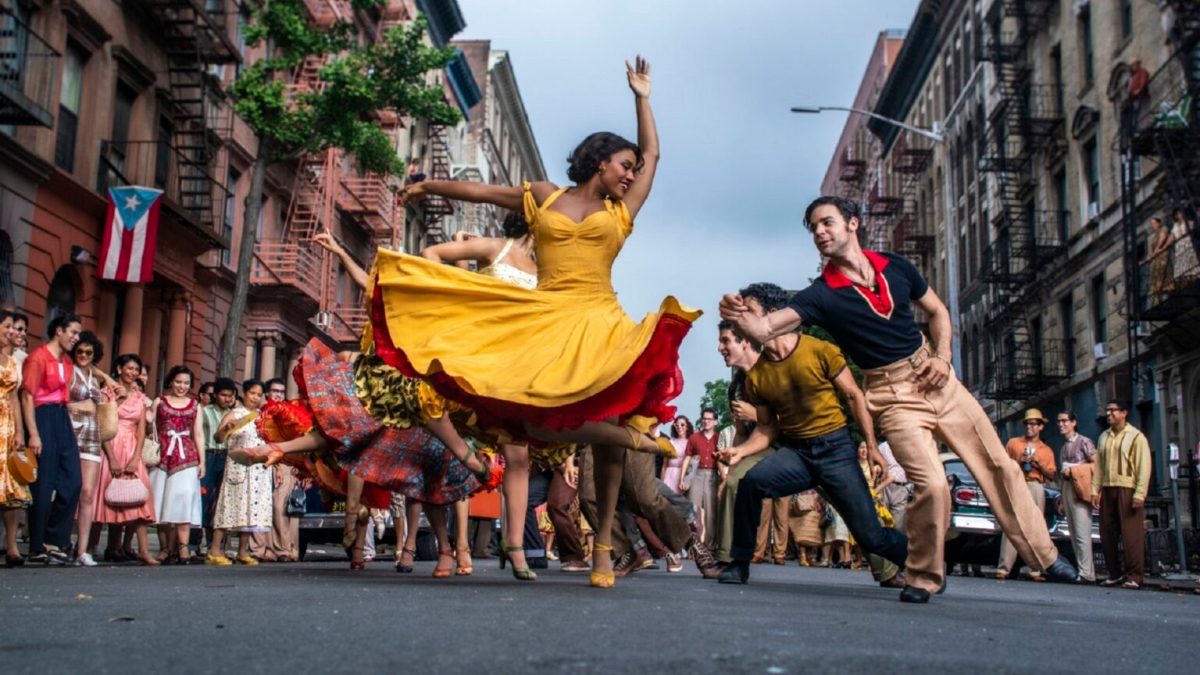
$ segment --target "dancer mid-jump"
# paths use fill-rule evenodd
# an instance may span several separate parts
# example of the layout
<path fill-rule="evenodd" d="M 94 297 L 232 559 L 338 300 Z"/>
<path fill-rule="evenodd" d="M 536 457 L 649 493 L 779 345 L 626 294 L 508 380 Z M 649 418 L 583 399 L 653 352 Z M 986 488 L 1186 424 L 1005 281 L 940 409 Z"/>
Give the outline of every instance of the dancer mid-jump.
<path fill-rule="evenodd" d="M 596 551 L 611 551 L 611 528 L 622 471 L 622 448 L 674 455 L 670 442 L 648 434 L 656 424 L 672 420 L 675 410 L 667 403 L 682 391 L 682 377 L 677 365 L 679 344 L 700 312 L 682 307 L 672 296 L 665 299 L 659 311 L 636 323 L 621 308 L 611 284 L 611 266 L 633 229 L 633 220 L 650 192 L 660 153 L 650 102 L 650 66 L 639 56 L 635 67 L 626 63 L 638 121 L 637 145 L 607 131 L 591 134 L 570 154 L 568 176 L 575 184 L 561 189 L 550 183 L 526 184 L 520 188 L 454 181 L 426 181 L 407 186 L 400 197 L 406 201 L 433 195 L 523 211 L 535 238 L 539 286 L 531 290 L 414 256 L 380 250 L 371 307 L 375 353 L 404 373 L 425 378 L 443 395 L 474 410 L 481 427 L 502 429 L 518 440 L 591 444 L 595 452 L 598 509 Z M 595 556 L 592 584 L 606 588 L 613 584 L 611 556 Z"/>

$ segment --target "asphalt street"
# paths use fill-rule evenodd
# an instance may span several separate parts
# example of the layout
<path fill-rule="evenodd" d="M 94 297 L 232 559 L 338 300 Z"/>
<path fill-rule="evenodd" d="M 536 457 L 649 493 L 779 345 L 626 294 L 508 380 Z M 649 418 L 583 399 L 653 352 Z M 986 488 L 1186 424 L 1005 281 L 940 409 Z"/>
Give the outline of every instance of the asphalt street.
<path fill-rule="evenodd" d="M 644 571 L 620 580 L 612 591 L 588 588 L 586 575 L 564 575 L 553 566 L 535 583 L 517 582 L 493 560 L 478 560 L 472 577 L 430 578 L 433 562 L 417 562 L 415 573 L 401 576 L 385 560 L 370 564 L 365 572 L 349 572 L 344 561 L 217 568 L 201 566 L 0 569 L 0 666 L 4 673 L 272 673 L 276 672 L 525 673 L 763 673 L 994 672 L 1183 673 L 1195 666 L 1195 641 L 1200 634 L 1200 597 L 1176 592 L 1116 590 L 951 576 L 947 593 L 923 607 L 898 603 L 897 591 L 878 588 L 866 572 L 755 565 L 747 587 L 702 580 L 689 562 L 683 573 Z"/>

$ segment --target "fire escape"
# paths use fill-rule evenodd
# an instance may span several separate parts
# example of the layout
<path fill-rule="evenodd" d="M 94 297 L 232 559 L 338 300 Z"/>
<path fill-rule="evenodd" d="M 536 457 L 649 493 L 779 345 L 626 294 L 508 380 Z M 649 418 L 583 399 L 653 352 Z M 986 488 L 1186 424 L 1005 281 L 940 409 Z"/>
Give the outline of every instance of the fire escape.
<path fill-rule="evenodd" d="M 335 148 L 305 155 L 297 164 L 282 234 L 278 239 L 265 239 L 256 244 L 250 279 L 257 288 L 281 292 L 291 301 L 313 313 L 315 327 L 337 343 L 356 343 L 368 317 L 360 294 L 352 290 L 347 298 L 338 293 L 348 285 L 339 275 L 340 263 L 312 240 L 321 231 L 350 236 L 365 234 L 371 249 L 376 245 L 395 246 L 400 213 L 395 204 L 396 179 L 356 171 L 354 158 Z M 287 94 L 293 99 L 306 93 L 319 92 L 325 85 L 319 75 L 330 56 L 309 56 L 292 74 Z M 311 19 L 318 26 L 329 27 L 338 22 L 354 20 L 351 8 L 346 0 L 304 0 Z M 398 122 L 392 115 L 389 132 L 394 136 Z M 358 247 L 346 246 L 352 255 Z M 365 268 L 370 262 L 359 260 Z"/>
<path fill-rule="evenodd" d="M 451 159 L 448 138 L 448 129 L 445 125 L 432 124 L 428 125 L 430 172 L 428 178 L 432 180 L 451 180 Z M 423 217 L 422 222 L 426 240 L 430 245 L 446 241 L 447 234 L 442 224 L 444 218 L 454 213 L 454 204 L 448 199 L 442 196 L 430 195 L 421 204 Z"/>
<path fill-rule="evenodd" d="M 1060 86 L 1034 84 L 1031 80 L 1031 68 L 1027 58 L 1030 39 L 1045 26 L 1050 10 L 1059 3 L 1048 0 L 1005 0 L 998 3 L 992 29 L 980 44 L 979 60 L 992 62 L 998 89 L 998 100 L 988 120 L 979 170 L 994 175 L 995 210 L 993 223 L 998 235 L 984 252 L 981 280 L 988 284 L 989 308 L 986 323 L 988 333 L 998 339 L 992 375 L 983 387 L 985 396 L 1004 402 L 1032 399 L 1066 377 L 1062 341 L 1045 338 L 1039 319 L 1026 313 L 1039 307 L 1056 259 L 1066 251 L 1059 225 L 1066 214 L 1036 210 L 1035 157 L 1064 141 L 1065 125 Z M 1016 29 L 1008 33 L 998 29 L 1004 24 Z"/>
<path fill-rule="evenodd" d="M 839 161 L 840 168 L 839 175 L 839 195 L 860 204 L 864 201 L 864 191 L 867 172 L 867 144 L 861 137 L 862 133 L 861 129 L 848 146 L 844 148 Z"/>
<path fill-rule="evenodd" d="M 900 134 L 892 146 L 890 170 L 901 180 L 901 205 L 891 229 L 891 250 L 908 258 L 920 269 L 928 273 L 930 258 L 935 246 L 935 237 L 931 229 L 922 220 L 919 194 L 922 179 L 932 165 L 933 154 L 932 141 L 909 134 Z M 927 213 L 927 219 L 932 219 L 932 213 Z"/>
<path fill-rule="evenodd" d="M 171 205 L 176 206 L 206 239 L 228 246 L 223 233 L 226 192 L 224 181 L 226 153 L 221 152 L 224 142 L 232 133 L 232 108 L 221 88 L 220 78 L 223 68 L 239 62 L 240 54 L 228 37 L 225 14 L 208 10 L 200 0 L 136 0 L 166 46 L 170 121 L 159 128 L 159 138 L 152 140 L 107 140 L 102 143 L 99 179 L 101 189 L 110 185 L 135 183 L 160 187 Z"/>
<path fill-rule="evenodd" d="M 887 250 L 889 246 L 889 226 L 894 218 L 902 212 L 904 201 L 900 191 L 901 187 L 899 178 L 886 171 L 876 172 L 876 177 L 867 197 L 865 245 L 872 250 Z"/>
<path fill-rule="evenodd" d="M 1128 278 L 1132 279 L 1129 301 L 1136 321 L 1158 322 L 1155 333 L 1163 333 L 1185 349 L 1195 349 L 1195 335 L 1200 334 L 1200 237 L 1197 231 L 1197 210 L 1200 206 L 1200 117 L 1197 113 L 1196 98 L 1200 96 L 1200 5 L 1192 1 L 1170 0 L 1176 16 L 1173 34 L 1168 38 L 1174 50 L 1172 57 L 1150 78 L 1144 98 L 1125 102 L 1123 135 L 1133 156 L 1151 157 L 1159 163 L 1162 189 L 1168 199 L 1161 210 L 1167 215 L 1165 226 L 1170 230 L 1173 211 L 1181 207 L 1190 226 L 1190 235 L 1174 240 L 1166 264 L 1156 270 L 1154 263 L 1138 265 L 1137 245 L 1143 238 L 1140 230 L 1147 217 L 1145 212 L 1139 213 L 1134 203 L 1126 212 L 1125 239 Z"/>
<path fill-rule="evenodd" d="M 19 4 L 10 8 L 7 2 L 0 6 L 0 125 L 33 125 L 52 128 L 54 124 L 52 109 L 52 83 L 60 68 L 61 55 L 40 36 L 28 26 L 24 9 Z"/>

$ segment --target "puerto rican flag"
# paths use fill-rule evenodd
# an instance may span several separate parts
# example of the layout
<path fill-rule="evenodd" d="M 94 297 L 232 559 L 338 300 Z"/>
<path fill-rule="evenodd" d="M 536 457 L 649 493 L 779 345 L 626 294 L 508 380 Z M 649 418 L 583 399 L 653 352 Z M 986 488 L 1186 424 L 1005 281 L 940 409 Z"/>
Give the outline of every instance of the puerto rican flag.
<path fill-rule="evenodd" d="M 147 283 L 152 281 L 162 190 L 146 187 L 131 186 L 127 187 L 109 187 L 108 192 L 108 205 L 100 257 L 97 271 L 99 278 L 130 283 Z"/>

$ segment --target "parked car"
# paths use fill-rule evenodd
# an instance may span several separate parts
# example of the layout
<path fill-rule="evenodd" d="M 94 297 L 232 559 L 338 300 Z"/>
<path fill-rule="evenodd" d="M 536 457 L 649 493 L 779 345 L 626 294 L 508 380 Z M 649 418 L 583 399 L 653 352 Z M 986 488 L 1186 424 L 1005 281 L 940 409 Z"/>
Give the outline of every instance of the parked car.
<path fill-rule="evenodd" d="M 345 497 L 333 494 L 315 487 L 307 492 L 306 513 L 300 520 L 298 551 L 301 561 L 305 556 L 310 544 L 325 545 L 331 546 L 333 551 L 342 552 L 345 512 Z M 421 560 L 432 560 L 437 558 L 437 545 L 424 513 L 420 517 L 416 548 L 416 559 Z M 395 525 L 390 512 L 385 513 L 386 527 L 384 538 L 376 540 L 378 546 L 380 542 L 391 544 L 395 541 Z"/>
<path fill-rule="evenodd" d="M 941 453 L 940 458 L 945 469 L 951 493 L 951 516 L 945 551 L 945 560 L 948 566 L 960 563 L 995 565 L 999 559 L 1001 532 L 985 496 L 975 479 L 958 456 L 952 453 Z M 1045 521 L 1051 537 L 1061 553 L 1074 563 L 1075 559 L 1062 494 L 1055 486 L 1046 485 Z M 1093 556 L 1100 545 L 1098 517 L 1093 513 L 1092 532 Z"/>

